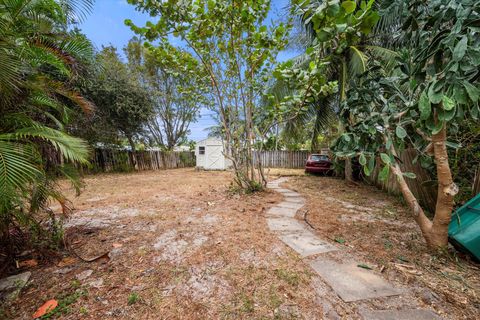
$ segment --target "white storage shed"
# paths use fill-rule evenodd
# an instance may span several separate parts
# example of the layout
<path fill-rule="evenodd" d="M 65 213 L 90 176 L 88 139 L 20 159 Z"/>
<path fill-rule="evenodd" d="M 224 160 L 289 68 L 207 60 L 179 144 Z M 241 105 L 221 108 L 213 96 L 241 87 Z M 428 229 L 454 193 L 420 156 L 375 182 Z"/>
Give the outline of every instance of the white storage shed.
<path fill-rule="evenodd" d="M 224 146 L 222 140 L 217 138 L 207 138 L 196 143 L 195 153 L 196 157 L 196 167 L 200 169 L 209 170 L 227 170 L 230 166 L 230 160 L 224 156 Z"/>

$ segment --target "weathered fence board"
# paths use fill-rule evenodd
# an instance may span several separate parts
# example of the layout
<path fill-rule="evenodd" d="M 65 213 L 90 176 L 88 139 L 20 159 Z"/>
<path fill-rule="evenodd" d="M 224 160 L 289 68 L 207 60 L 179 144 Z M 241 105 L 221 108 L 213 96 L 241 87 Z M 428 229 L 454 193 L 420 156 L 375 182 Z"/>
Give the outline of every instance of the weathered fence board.
<path fill-rule="evenodd" d="M 260 158 L 261 163 L 264 168 L 304 168 L 307 159 L 310 152 L 306 151 L 285 151 L 279 150 L 277 151 L 268 151 L 254 152 L 254 157 L 255 163 Z"/>
<path fill-rule="evenodd" d="M 134 153 L 126 150 L 100 149 L 95 149 L 92 154 L 90 167 L 84 169 L 91 172 L 120 172 L 136 170 L 154 170 L 191 167 L 195 167 L 195 157 L 194 152 L 187 151 L 177 152 L 149 151 L 138 151 Z"/>
<path fill-rule="evenodd" d="M 410 172 L 415 173 L 416 177 L 415 179 L 411 179 L 407 178 L 405 179 L 410 189 L 422 206 L 431 212 L 434 212 L 436 203 L 436 186 L 428 182 L 432 180 L 426 169 L 422 168 L 419 162 L 413 162 L 417 155 L 417 151 L 413 149 L 408 149 L 401 153 L 399 157 L 401 161 L 400 166 L 403 172 Z M 381 169 L 380 165 L 381 161 L 377 161 L 377 165 L 371 175 L 372 176 L 366 178 L 380 188 L 394 194 L 401 194 L 401 192 L 395 175 L 391 171 L 387 181 L 380 181 L 378 177 Z"/>

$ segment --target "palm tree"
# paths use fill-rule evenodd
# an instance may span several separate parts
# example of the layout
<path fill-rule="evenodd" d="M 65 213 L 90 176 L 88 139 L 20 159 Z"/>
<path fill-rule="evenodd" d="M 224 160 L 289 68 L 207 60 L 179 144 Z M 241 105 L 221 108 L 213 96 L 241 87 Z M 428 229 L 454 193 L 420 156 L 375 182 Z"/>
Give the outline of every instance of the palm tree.
<path fill-rule="evenodd" d="M 46 232 L 41 222 L 42 213 L 50 218 L 50 231 L 58 231 L 58 223 L 53 213 L 48 210 L 48 203 L 51 198 L 58 200 L 66 213 L 68 206 L 66 199 L 58 190 L 55 181 L 58 176 L 64 176 L 70 179 L 76 188 L 80 187 L 77 173 L 72 169 L 75 162 L 85 164 L 88 158 L 88 149 L 85 141 L 66 134 L 64 127 L 73 106 L 78 106 L 86 112 L 90 112 L 94 106 L 72 89 L 70 84 L 81 72 L 80 61 L 91 58 L 93 53 L 91 44 L 83 38 L 77 37 L 67 29 L 69 23 L 82 17 L 83 13 L 91 8 L 93 0 L 0 0 L 0 71 L 0 143 L 0 239 L 2 246 L 10 256 L 15 253 L 15 239 L 13 235 L 24 236 L 35 233 L 36 237 L 42 239 Z"/>
<path fill-rule="evenodd" d="M 346 93 L 351 82 L 355 82 L 361 74 L 367 70 L 369 62 L 376 59 L 383 61 L 388 65 L 392 66 L 397 53 L 390 48 L 394 45 L 391 37 L 386 36 L 391 30 L 395 30 L 395 25 L 399 21 L 391 18 L 395 13 L 403 10 L 403 6 L 391 0 L 385 0 L 376 3 L 376 8 L 383 13 L 373 33 L 368 36 L 364 35 L 360 38 L 352 41 L 346 41 L 345 49 L 339 50 L 336 46 L 342 41 L 338 38 L 331 42 L 317 43 L 319 35 L 314 27 L 313 16 L 317 13 L 319 8 L 324 6 L 324 0 L 312 0 L 307 6 L 297 10 L 296 37 L 300 39 L 300 44 L 306 48 L 315 48 L 315 55 L 303 54 L 293 59 L 294 66 L 298 68 L 307 68 L 313 56 L 329 62 L 323 71 L 327 75 L 328 81 L 337 81 L 339 89 L 336 95 L 325 98 L 318 98 L 315 102 L 306 108 L 306 112 L 288 120 L 285 126 L 285 134 L 294 136 L 296 128 L 305 128 L 309 122 L 313 122 L 312 139 L 312 151 L 316 146 L 313 142 L 316 141 L 320 131 L 339 124 L 340 131 L 342 127 L 337 116 L 340 106 L 346 99 Z M 346 159 L 345 177 L 350 180 L 352 173 L 350 159 Z M 281 86 L 272 90 L 278 93 L 286 90 L 281 83 L 276 83 L 274 87 Z"/>

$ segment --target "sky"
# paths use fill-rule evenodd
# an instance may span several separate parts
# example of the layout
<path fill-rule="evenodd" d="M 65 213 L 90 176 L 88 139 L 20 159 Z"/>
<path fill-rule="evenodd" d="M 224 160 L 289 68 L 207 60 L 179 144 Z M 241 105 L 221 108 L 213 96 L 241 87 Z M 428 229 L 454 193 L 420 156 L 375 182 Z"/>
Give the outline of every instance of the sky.
<path fill-rule="evenodd" d="M 117 47 L 121 53 L 122 49 L 135 34 L 124 23 L 124 19 L 131 19 L 135 25 L 143 26 L 149 20 L 153 19 L 149 15 L 135 10 L 134 6 L 128 4 L 126 0 L 96 0 L 92 13 L 78 26 L 94 44 L 98 50 L 103 46 L 112 45 Z M 209 110 L 201 110 L 200 117 L 196 123 L 191 124 L 189 139 L 197 141 L 206 138 L 208 133 L 205 129 L 216 124 L 212 118 L 213 112 Z M 289 0 L 272 0 L 271 10 L 269 14 L 268 20 L 275 20 L 286 12 L 282 9 L 288 4 Z M 279 54 L 278 61 L 284 61 L 294 56 L 295 52 L 285 51 Z"/>

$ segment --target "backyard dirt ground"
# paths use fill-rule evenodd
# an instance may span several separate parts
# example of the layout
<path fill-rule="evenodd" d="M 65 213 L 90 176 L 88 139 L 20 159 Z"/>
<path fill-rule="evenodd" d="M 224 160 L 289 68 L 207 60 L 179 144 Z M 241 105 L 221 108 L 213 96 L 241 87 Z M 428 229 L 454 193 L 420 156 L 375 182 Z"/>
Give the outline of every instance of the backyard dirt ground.
<path fill-rule="evenodd" d="M 231 174 L 227 172 L 204 172 L 191 169 L 177 169 L 126 174 L 91 175 L 85 178 L 86 187 L 78 198 L 69 190 L 75 209 L 66 224 L 65 237 L 68 249 L 60 256 L 46 261 L 34 256 L 24 258 L 39 264 L 24 263 L 22 271 L 32 271 L 32 278 L 18 299 L 3 310 L 5 316 L 12 319 L 31 319 L 34 312 L 48 299 L 60 301 L 52 317 L 62 319 L 312 319 L 359 319 L 359 311 L 375 305 L 400 308 L 411 303 L 433 310 L 447 319 L 476 319 L 479 311 L 479 266 L 450 254 L 434 255 L 426 251 L 421 236 L 399 200 L 370 187 L 348 185 L 340 179 L 311 176 L 297 176 L 299 171 L 289 171 L 290 179 L 283 185 L 302 194 L 308 201 L 297 215 L 331 243 L 346 248 L 346 254 L 356 256 L 389 280 L 401 286 L 413 288 L 413 296 L 403 296 L 393 304 L 391 299 L 385 298 L 366 303 L 344 303 L 295 252 L 282 243 L 267 227 L 265 216 L 266 210 L 283 198 L 271 190 L 249 195 L 239 195 L 230 191 Z M 272 179 L 283 172 L 272 170 L 269 175 Z"/>

